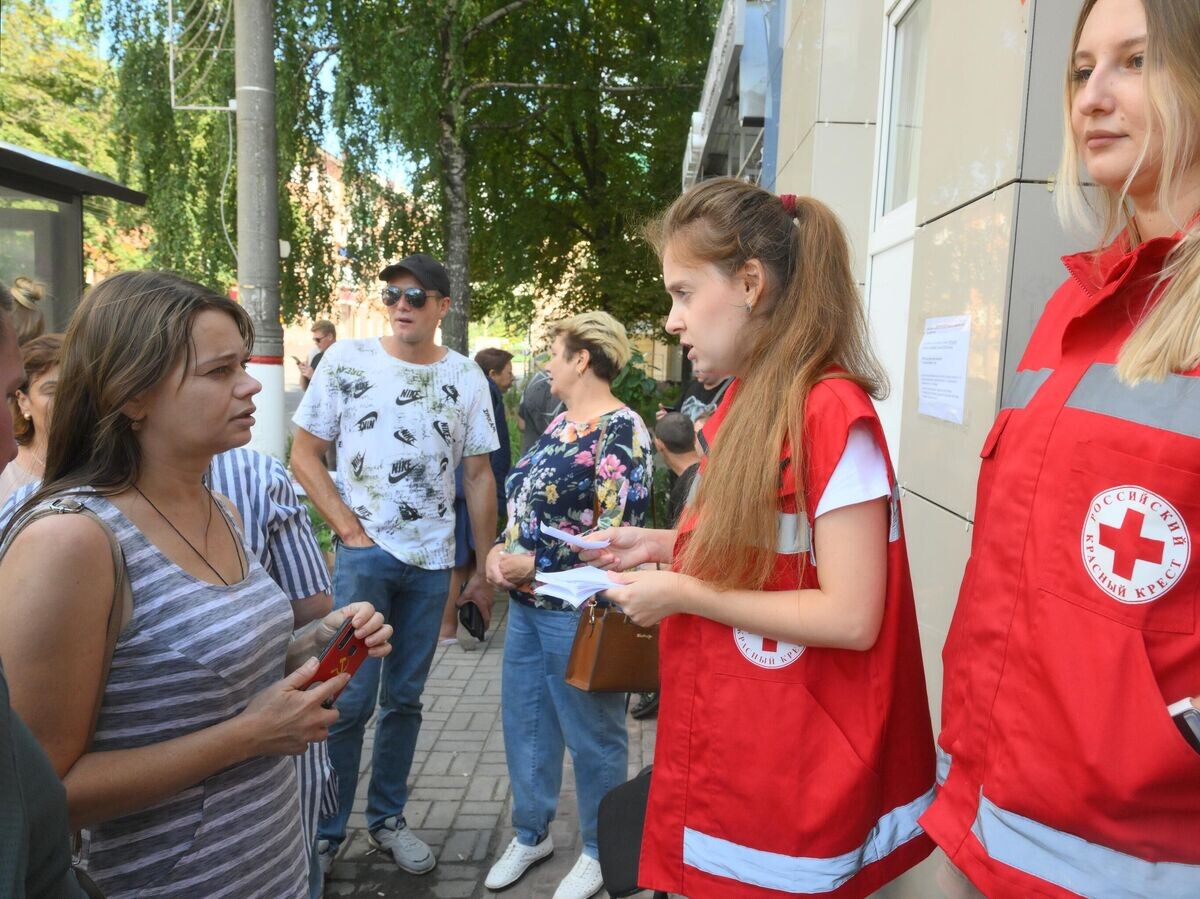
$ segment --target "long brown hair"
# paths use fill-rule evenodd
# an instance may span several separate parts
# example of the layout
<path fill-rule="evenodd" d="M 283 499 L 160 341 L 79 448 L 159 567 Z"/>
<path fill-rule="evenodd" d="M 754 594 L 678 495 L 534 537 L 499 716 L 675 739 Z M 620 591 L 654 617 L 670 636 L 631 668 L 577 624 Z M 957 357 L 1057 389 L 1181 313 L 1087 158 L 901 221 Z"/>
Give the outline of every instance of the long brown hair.
<path fill-rule="evenodd" d="M 141 463 L 140 447 L 130 419 L 122 410 L 125 405 L 160 384 L 182 358 L 189 366 L 193 356 L 192 325 L 197 314 L 208 309 L 225 312 L 234 319 L 248 351 L 253 344 L 253 326 L 245 310 L 232 300 L 170 272 L 144 271 L 113 275 L 89 290 L 70 322 L 64 341 L 58 388 L 49 430 L 45 480 L 12 520 L 48 496 L 88 487 L 108 496 L 123 491 L 138 479 Z"/>
<path fill-rule="evenodd" d="M 694 506 L 698 519 L 682 556 L 682 570 L 722 587 L 762 588 L 774 567 L 779 505 L 780 451 L 789 445 L 799 504 L 804 501 L 804 408 L 812 387 L 827 376 L 851 379 L 877 400 L 887 395 L 887 377 L 870 347 L 866 321 L 851 267 L 848 242 L 834 213 L 822 203 L 809 197 L 796 197 L 794 217 L 775 195 L 743 181 L 723 177 L 696 184 L 645 229 L 660 258 L 669 246 L 680 257 L 712 265 L 729 278 L 751 260 L 758 260 L 766 272 L 766 289 L 742 333 L 747 348 L 737 396 L 711 448 Z"/>
<path fill-rule="evenodd" d="M 1128 191 L 1142 165 L 1158 162 L 1160 169 L 1157 193 L 1158 208 L 1169 213 L 1178 201 L 1183 174 L 1200 163 L 1200 20 L 1200 3 L 1171 0 L 1142 0 L 1146 21 L 1145 93 L 1147 101 L 1147 123 L 1163 137 L 1160 159 L 1149 159 L 1149 145 L 1145 146 L 1120 192 L 1101 188 L 1099 208 L 1093 211 L 1081 186 L 1079 151 L 1069 122 L 1079 83 L 1075 78 L 1073 60 L 1084 26 L 1098 0 L 1085 0 L 1079 14 L 1068 57 L 1064 96 L 1066 126 L 1056 200 L 1060 215 L 1066 222 L 1085 222 L 1096 212 L 1102 228 L 1102 245 L 1124 228 L 1136 244 L 1136 230 L 1128 208 Z M 1162 295 L 1126 340 L 1118 355 L 1118 373 L 1122 381 L 1132 386 L 1145 378 L 1160 381 L 1169 373 L 1189 370 L 1200 364 L 1200 220 L 1185 220 L 1199 210 L 1189 208 L 1175 224 L 1184 235 L 1167 259 L 1159 279 Z"/>

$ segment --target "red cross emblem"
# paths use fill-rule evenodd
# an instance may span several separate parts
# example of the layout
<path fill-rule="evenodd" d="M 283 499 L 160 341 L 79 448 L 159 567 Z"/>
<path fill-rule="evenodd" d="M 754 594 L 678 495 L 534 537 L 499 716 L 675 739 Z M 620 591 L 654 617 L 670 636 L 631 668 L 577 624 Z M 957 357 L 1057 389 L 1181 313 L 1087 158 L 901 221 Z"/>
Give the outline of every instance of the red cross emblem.
<path fill-rule="evenodd" d="M 1144 513 L 1127 507 L 1120 528 L 1103 524 L 1099 525 L 1099 543 L 1114 552 L 1113 572 L 1119 576 L 1132 581 L 1136 561 L 1145 561 L 1158 565 L 1162 564 L 1166 543 L 1162 541 L 1143 536 L 1145 517 Z"/>
<path fill-rule="evenodd" d="M 750 633 L 744 630 L 735 628 L 733 632 L 734 641 L 739 651 L 745 659 L 756 666 L 769 669 L 786 667 L 796 661 L 804 652 L 806 647 Z"/>
<path fill-rule="evenodd" d="M 1184 576 L 1190 560 L 1191 534 L 1187 523 L 1166 497 L 1138 485 L 1119 485 L 1096 494 L 1089 504 L 1083 525 L 1080 547 L 1084 569 L 1098 588 L 1111 599 L 1124 604 L 1140 604 L 1155 601 L 1171 590 Z"/>

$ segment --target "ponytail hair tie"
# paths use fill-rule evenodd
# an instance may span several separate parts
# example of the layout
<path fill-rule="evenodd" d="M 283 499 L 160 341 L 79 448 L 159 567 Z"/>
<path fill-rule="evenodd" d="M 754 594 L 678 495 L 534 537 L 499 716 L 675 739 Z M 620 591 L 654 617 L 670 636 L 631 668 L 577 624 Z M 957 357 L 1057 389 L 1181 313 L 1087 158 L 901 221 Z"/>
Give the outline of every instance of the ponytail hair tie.
<path fill-rule="evenodd" d="M 793 194 L 780 194 L 779 199 L 784 210 L 788 216 L 794 219 L 797 215 L 797 195 Z"/>

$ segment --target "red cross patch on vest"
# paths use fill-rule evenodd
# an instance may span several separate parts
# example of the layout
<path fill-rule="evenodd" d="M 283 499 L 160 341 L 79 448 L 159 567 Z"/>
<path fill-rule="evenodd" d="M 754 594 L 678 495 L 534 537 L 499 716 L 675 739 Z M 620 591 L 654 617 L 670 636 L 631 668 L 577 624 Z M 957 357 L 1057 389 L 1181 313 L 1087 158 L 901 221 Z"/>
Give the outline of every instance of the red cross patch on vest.
<path fill-rule="evenodd" d="M 1098 493 L 1089 504 L 1082 531 L 1081 548 L 1084 565 L 1095 584 L 1110 597 L 1122 603 L 1141 604 L 1157 600 L 1174 587 L 1186 569 L 1190 558 L 1190 539 L 1187 527 L 1177 510 L 1159 495 L 1134 485 L 1123 485 Z"/>

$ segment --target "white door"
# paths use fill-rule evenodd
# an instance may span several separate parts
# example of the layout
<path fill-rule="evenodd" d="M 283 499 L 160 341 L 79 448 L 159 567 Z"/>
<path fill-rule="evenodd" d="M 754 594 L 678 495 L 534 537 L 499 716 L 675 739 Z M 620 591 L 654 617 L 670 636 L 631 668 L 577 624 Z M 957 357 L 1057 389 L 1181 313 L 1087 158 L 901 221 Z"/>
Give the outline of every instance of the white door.
<path fill-rule="evenodd" d="M 892 389 L 887 399 L 877 405 L 895 469 L 899 471 L 899 452 L 907 347 L 908 317 L 912 275 L 913 240 L 916 227 L 916 194 L 925 75 L 925 64 L 931 0 L 885 0 L 885 35 L 872 198 L 872 220 L 868 244 L 867 309 L 874 347 L 889 375 Z"/>

